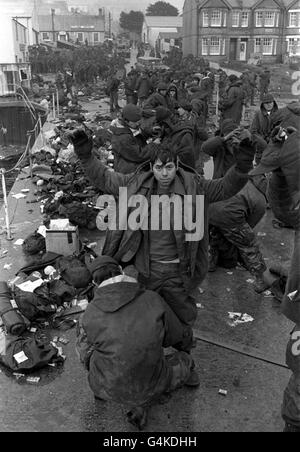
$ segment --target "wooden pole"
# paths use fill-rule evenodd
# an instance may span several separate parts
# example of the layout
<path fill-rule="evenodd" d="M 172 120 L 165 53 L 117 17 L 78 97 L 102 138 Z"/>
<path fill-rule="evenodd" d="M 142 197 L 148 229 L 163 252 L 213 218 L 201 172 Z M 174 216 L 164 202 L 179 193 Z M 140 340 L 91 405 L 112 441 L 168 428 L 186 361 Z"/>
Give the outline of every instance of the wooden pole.
<path fill-rule="evenodd" d="M 53 119 L 57 118 L 56 117 L 56 113 L 55 100 L 55 95 L 53 92 L 52 97 L 52 101 L 53 115 Z"/>
<path fill-rule="evenodd" d="M 59 93 L 57 89 L 56 93 L 57 105 L 57 114 L 59 117 L 60 112 L 59 105 Z"/>
<path fill-rule="evenodd" d="M 4 203 L 5 217 L 7 232 L 7 240 L 11 241 L 12 240 L 10 224 L 8 207 L 7 194 L 5 178 L 5 169 L 1 167 L 2 190 L 3 192 Z"/>

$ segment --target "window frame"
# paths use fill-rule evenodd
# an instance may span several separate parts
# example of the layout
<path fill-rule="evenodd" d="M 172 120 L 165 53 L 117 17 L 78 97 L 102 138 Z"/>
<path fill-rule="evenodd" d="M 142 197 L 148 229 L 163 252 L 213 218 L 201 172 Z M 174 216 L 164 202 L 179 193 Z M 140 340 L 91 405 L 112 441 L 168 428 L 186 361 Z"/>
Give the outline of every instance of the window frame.
<path fill-rule="evenodd" d="M 237 28 L 235 27 L 239 27 L 240 21 L 240 11 L 233 11 L 232 14 L 232 27 Z M 237 24 L 234 24 L 233 19 L 234 21 L 234 17 L 237 17 Z"/>
<path fill-rule="evenodd" d="M 247 11 L 242 11 L 241 14 L 241 27 L 244 27 L 245 28 L 249 26 L 249 12 Z M 246 24 L 243 24 L 243 14 L 246 14 L 247 20 Z"/>
<path fill-rule="evenodd" d="M 261 38 L 263 39 L 262 45 L 263 51 L 263 55 L 273 55 L 273 49 L 274 43 L 274 39 L 270 37 L 265 37 Z M 267 46 L 271 48 L 270 51 L 266 52 L 265 49 L 266 46 L 265 41 L 269 40 L 271 45 Z"/>
<path fill-rule="evenodd" d="M 262 28 L 264 25 L 264 15 L 262 11 L 256 11 L 255 16 L 255 26 L 258 28 Z M 259 25 L 258 20 L 258 16 L 261 15 L 261 22 Z"/>
<path fill-rule="evenodd" d="M 203 18 L 202 24 L 203 22 L 203 27 L 207 28 L 208 26 L 209 28 L 209 12 L 207 11 L 203 11 L 203 15 L 202 20 Z"/>
<path fill-rule="evenodd" d="M 79 42 L 84 42 L 84 33 L 82 32 L 77 32 L 77 38 Z M 79 39 L 79 35 L 82 35 L 82 40 Z"/>
<path fill-rule="evenodd" d="M 93 42 L 96 43 L 100 43 L 100 39 L 99 32 L 93 32 Z M 95 40 L 95 36 L 97 35 L 97 40 Z"/>
<path fill-rule="evenodd" d="M 204 56 L 208 55 L 209 51 L 209 38 L 202 38 L 202 55 L 206 55 Z M 206 52 L 204 52 L 204 48 L 206 47 Z M 206 44 L 204 44 L 204 41 L 206 41 Z"/>
<path fill-rule="evenodd" d="M 210 26 L 213 27 L 221 27 L 222 25 L 222 12 L 219 10 L 212 10 L 210 18 L 211 19 L 210 22 Z M 214 24 L 213 21 L 215 12 L 216 13 L 218 14 L 219 22 L 218 24 Z"/>
<path fill-rule="evenodd" d="M 275 27 L 276 21 L 276 12 L 274 11 L 269 10 L 264 12 L 264 27 L 273 28 Z M 267 16 L 268 14 L 272 15 L 273 19 L 273 23 L 271 24 L 267 24 Z"/>
<path fill-rule="evenodd" d="M 209 54 L 212 55 L 216 56 L 221 55 L 221 38 L 217 37 L 211 37 L 210 39 Z M 212 40 L 218 40 L 218 53 L 215 53 L 212 51 L 213 47 L 216 47 L 216 46 L 213 46 L 212 42 L 214 41 Z"/>
<path fill-rule="evenodd" d="M 49 34 L 49 32 L 42 32 L 42 40 L 45 41 L 50 39 Z M 45 38 L 45 35 L 47 35 L 47 38 Z"/>

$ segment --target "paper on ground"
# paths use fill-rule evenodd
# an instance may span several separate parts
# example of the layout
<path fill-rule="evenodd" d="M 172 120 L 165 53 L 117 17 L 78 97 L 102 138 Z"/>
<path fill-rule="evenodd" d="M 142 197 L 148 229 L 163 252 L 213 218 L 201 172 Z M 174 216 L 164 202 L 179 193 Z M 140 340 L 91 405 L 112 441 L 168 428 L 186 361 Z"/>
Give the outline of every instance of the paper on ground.
<path fill-rule="evenodd" d="M 35 289 L 41 286 L 44 282 L 41 278 L 33 282 L 31 281 L 27 281 L 17 286 L 21 291 L 33 293 Z"/>
<path fill-rule="evenodd" d="M 234 327 L 240 324 L 252 322 L 254 321 L 254 318 L 247 314 L 246 313 L 242 314 L 243 313 L 228 312 L 230 320 L 229 324 Z"/>

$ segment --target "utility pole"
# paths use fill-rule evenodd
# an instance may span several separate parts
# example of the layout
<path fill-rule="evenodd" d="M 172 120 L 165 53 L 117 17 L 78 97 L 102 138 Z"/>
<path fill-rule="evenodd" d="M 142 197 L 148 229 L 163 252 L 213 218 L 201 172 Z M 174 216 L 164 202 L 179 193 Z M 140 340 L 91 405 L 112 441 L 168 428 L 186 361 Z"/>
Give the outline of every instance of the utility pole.
<path fill-rule="evenodd" d="M 53 42 L 55 43 L 56 42 L 55 35 L 54 17 L 55 13 L 55 9 L 51 9 L 52 25 L 52 26 Z"/>

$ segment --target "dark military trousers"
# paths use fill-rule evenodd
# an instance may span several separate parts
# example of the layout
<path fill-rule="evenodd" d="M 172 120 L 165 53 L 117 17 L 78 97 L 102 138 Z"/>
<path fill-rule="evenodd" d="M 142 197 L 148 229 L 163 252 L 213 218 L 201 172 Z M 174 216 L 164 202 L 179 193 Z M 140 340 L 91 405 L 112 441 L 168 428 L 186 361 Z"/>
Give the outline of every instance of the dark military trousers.
<path fill-rule="evenodd" d="M 232 267 L 236 266 L 237 262 L 241 261 L 250 273 L 254 275 L 262 275 L 266 270 L 266 266 L 256 238 L 256 236 L 253 230 L 247 222 L 237 227 L 227 228 L 222 228 L 213 227 L 210 236 L 210 245 L 211 249 L 217 249 L 219 252 L 219 259 L 220 265 L 224 260 L 224 267 Z M 227 261 L 229 265 L 225 265 Z"/>

